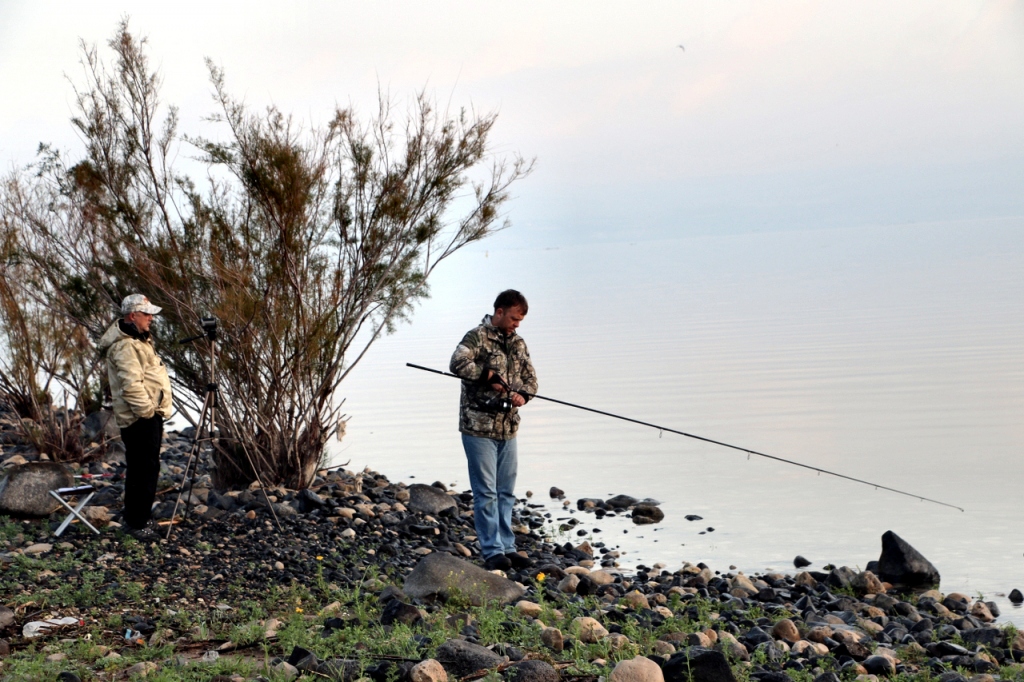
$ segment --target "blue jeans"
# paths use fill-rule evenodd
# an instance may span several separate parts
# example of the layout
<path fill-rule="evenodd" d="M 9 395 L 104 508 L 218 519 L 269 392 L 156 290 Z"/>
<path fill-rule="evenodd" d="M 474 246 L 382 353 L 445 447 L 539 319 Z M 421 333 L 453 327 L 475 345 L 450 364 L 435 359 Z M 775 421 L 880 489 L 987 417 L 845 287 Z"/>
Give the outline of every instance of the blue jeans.
<path fill-rule="evenodd" d="M 470 482 L 474 498 L 474 521 L 482 556 L 486 559 L 499 554 L 504 554 L 516 551 L 515 538 L 511 525 L 512 510 L 515 502 L 514 489 L 517 473 L 517 450 L 516 439 L 504 441 L 462 434 L 462 440 L 468 463 Z"/>

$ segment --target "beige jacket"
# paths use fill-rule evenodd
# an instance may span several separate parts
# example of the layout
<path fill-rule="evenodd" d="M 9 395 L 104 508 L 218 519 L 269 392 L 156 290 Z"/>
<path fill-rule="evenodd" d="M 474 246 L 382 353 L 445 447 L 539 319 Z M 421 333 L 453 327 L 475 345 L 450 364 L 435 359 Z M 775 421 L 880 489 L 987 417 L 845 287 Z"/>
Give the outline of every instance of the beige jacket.
<path fill-rule="evenodd" d="M 113 410 L 117 425 L 123 430 L 141 418 L 149 418 L 158 413 L 167 420 L 172 414 L 172 393 L 169 377 L 165 366 L 155 352 L 151 339 L 144 341 L 125 334 L 115 322 L 105 333 L 99 343 L 99 349 L 106 354 L 108 376 L 113 405 Z"/>

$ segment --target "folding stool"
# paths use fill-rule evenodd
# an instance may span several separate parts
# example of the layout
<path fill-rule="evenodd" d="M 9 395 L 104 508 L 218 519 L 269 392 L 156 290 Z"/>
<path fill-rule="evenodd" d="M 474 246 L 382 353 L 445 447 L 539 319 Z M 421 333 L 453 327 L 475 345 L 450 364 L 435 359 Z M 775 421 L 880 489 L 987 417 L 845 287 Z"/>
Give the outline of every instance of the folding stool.
<path fill-rule="evenodd" d="M 76 517 L 97 535 L 101 533 L 80 514 L 82 510 L 97 492 L 91 485 L 83 485 L 83 486 L 64 488 L 49 491 L 50 495 L 56 499 L 61 505 L 69 511 L 68 515 L 55 532 L 54 536 L 59 537 Z M 67 502 L 64 497 L 70 497 L 79 497 L 79 503 L 73 509 Z"/>

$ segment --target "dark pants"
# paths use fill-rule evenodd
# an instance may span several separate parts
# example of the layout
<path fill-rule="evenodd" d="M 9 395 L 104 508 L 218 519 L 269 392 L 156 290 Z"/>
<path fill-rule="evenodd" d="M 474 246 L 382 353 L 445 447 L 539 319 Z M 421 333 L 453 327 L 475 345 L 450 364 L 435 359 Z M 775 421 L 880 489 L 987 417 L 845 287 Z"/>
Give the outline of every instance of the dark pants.
<path fill-rule="evenodd" d="M 163 432 L 163 419 L 159 414 L 147 419 L 139 419 L 128 427 L 121 430 L 121 437 L 125 446 L 126 472 L 123 519 L 129 528 L 142 529 L 151 518 L 151 510 L 155 497 L 160 467 L 160 450 Z"/>

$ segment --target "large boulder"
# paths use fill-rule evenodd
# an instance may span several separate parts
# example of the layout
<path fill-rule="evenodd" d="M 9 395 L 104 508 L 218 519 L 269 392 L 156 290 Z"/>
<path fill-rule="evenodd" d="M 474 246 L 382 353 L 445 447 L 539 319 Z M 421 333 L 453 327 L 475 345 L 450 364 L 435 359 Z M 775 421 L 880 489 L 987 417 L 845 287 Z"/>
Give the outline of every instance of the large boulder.
<path fill-rule="evenodd" d="M 48 491 L 74 486 L 74 480 L 71 474 L 62 464 L 54 462 L 33 462 L 15 466 L 9 470 L 5 479 L 0 482 L 0 512 L 33 516 L 46 516 L 60 508 L 59 503 L 50 495 Z"/>
<path fill-rule="evenodd" d="M 408 487 L 410 497 L 407 506 L 411 511 L 434 515 L 442 514 L 449 509 L 458 507 L 454 498 L 434 486 L 422 484 L 415 484 Z"/>
<path fill-rule="evenodd" d="M 437 597 L 446 600 L 452 595 L 457 594 L 464 596 L 474 605 L 481 606 L 494 602 L 507 603 L 519 600 L 524 595 L 524 589 L 514 582 L 443 552 L 435 552 L 424 557 L 406 578 L 403 589 L 410 598 L 425 599 Z"/>
<path fill-rule="evenodd" d="M 891 530 L 882 535 L 882 551 L 878 563 L 878 574 L 881 579 L 890 583 L 909 587 L 938 586 L 940 581 L 940 575 L 936 567 L 908 543 Z"/>

